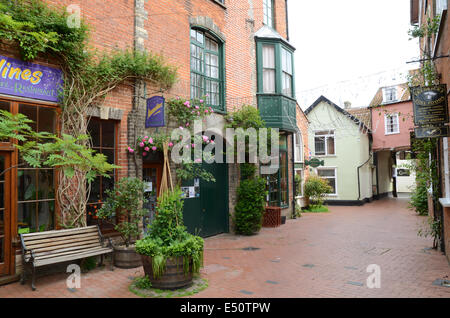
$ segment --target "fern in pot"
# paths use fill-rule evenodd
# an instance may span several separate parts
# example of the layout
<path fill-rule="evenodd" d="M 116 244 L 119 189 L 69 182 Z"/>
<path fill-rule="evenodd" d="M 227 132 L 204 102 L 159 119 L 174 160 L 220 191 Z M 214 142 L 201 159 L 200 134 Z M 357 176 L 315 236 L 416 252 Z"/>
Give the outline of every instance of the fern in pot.
<path fill-rule="evenodd" d="M 183 223 L 183 204 L 181 188 L 177 188 L 173 191 L 167 192 L 161 195 L 158 199 L 158 204 L 156 208 L 157 213 L 155 218 L 150 226 L 146 237 L 136 242 L 136 249 L 137 253 L 141 254 L 145 275 L 148 276 L 151 283 L 154 288 L 163 289 L 175 289 L 187 286 L 192 283 L 193 275 L 198 273 L 203 263 L 203 252 L 204 242 L 202 238 L 188 233 Z"/>
<path fill-rule="evenodd" d="M 145 185 L 142 180 L 135 178 L 122 178 L 115 185 L 114 189 L 106 189 L 107 198 L 97 213 L 97 216 L 107 222 L 114 224 L 114 228 L 120 235 L 123 243 L 114 245 L 114 265 L 120 268 L 134 268 L 142 265 L 140 255 L 136 253 L 135 242 L 140 238 L 141 230 L 139 227 L 141 221 L 148 211 L 142 208 L 145 199 L 144 197 Z"/>

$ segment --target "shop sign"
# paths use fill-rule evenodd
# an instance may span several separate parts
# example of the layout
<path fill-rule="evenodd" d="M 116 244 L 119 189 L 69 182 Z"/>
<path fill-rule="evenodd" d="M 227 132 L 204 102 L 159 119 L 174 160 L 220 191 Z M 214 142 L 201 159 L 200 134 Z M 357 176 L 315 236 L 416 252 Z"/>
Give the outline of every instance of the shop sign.
<path fill-rule="evenodd" d="M 58 96 L 61 89 L 62 89 L 63 79 L 62 71 L 57 69 L 41 65 L 31 63 L 3 56 L 0 55 L 0 94 L 10 95 L 53 102 L 58 102 Z"/>
<path fill-rule="evenodd" d="M 161 127 L 165 126 L 165 120 L 164 111 L 165 101 L 164 97 L 160 96 L 155 96 L 153 97 L 148 99 L 147 102 L 147 110 L 146 115 L 145 126 L 146 128 L 155 127 Z"/>
<path fill-rule="evenodd" d="M 310 166 L 314 168 L 325 165 L 324 164 L 324 160 L 320 160 L 317 158 L 313 158 L 310 160 L 305 160 L 305 166 Z"/>
<path fill-rule="evenodd" d="M 448 126 L 431 126 L 429 127 L 421 127 L 415 128 L 415 138 L 432 138 L 445 137 L 449 136 L 449 131 Z"/>
<path fill-rule="evenodd" d="M 447 89 L 445 84 L 441 85 L 437 85 L 425 87 L 416 86 L 411 88 L 411 93 L 413 105 L 414 119 L 415 126 L 439 126 L 449 122 L 447 99 Z"/>

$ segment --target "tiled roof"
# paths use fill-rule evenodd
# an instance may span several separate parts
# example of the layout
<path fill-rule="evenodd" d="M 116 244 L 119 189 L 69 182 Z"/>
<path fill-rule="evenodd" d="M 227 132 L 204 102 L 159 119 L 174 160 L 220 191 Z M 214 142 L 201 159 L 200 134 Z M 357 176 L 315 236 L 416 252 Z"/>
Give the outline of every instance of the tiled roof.
<path fill-rule="evenodd" d="M 411 99 L 409 88 L 407 84 L 403 82 L 403 84 L 396 85 L 398 90 L 397 91 L 398 100 L 393 103 L 407 101 Z M 372 100 L 369 105 L 369 107 L 374 107 L 379 106 L 383 104 L 383 88 L 386 88 L 384 87 L 380 87 Z"/>
<path fill-rule="evenodd" d="M 345 109 L 346 111 L 357 118 L 363 123 L 370 129 L 372 129 L 371 112 L 369 108 L 367 107 L 363 107 L 361 108 L 349 108 Z"/>

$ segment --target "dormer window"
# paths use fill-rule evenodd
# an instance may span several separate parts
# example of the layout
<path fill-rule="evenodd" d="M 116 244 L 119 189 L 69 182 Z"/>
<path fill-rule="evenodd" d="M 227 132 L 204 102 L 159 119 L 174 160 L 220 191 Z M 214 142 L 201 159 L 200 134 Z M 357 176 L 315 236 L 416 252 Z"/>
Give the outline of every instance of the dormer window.
<path fill-rule="evenodd" d="M 388 88 L 383 88 L 383 103 L 391 103 L 397 101 L 397 91 L 396 87 L 386 87 Z"/>

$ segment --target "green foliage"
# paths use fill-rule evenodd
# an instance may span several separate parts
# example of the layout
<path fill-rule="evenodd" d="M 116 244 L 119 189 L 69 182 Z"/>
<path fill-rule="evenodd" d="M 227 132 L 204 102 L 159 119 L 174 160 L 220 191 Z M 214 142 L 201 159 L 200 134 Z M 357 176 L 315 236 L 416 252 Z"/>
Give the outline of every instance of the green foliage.
<path fill-rule="evenodd" d="M 261 229 L 263 216 L 265 209 L 266 197 L 267 193 L 266 186 L 266 179 L 259 177 L 254 177 L 254 178 L 242 180 L 237 190 L 237 203 L 235 207 L 235 213 L 234 218 L 235 230 L 237 234 L 250 235 L 256 234 Z"/>
<path fill-rule="evenodd" d="M 408 33 L 412 38 L 421 38 L 430 37 L 430 38 L 438 32 L 441 18 L 442 17 L 438 14 L 432 18 L 428 17 L 426 22 L 421 25 L 414 26 L 413 29 L 409 30 Z"/>
<path fill-rule="evenodd" d="M 427 219 L 427 226 L 424 228 L 419 229 L 418 234 L 418 235 L 423 237 L 427 237 L 431 235 L 433 238 L 433 246 L 435 249 L 438 245 L 438 241 L 441 239 L 442 224 L 441 220 L 437 219 L 435 219 L 431 216 L 430 215 Z"/>
<path fill-rule="evenodd" d="M 192 127 L 195 120 L 202 119 L 206 116 L 214 113 L 214 110 L 206 105 L 206 96 L 202 99 L 197 99 L 187 100 L 179 98 L 167 100 L 168 112 L 169 118 L 174 118 L 175 123 L 180 127 L 188 129 Z"/>
<path fill-rule="evenodd" d="M 183 204 L 181 188 L 177 188 L 173 191 L 162 194 L 158 199 L 158 204 L 156 208 L 156 216 L 149 228 L 149 232 L 145 238 L 136 242 L 136 251 L 140 254 L 152 257 L 153 275 L 156 278 L 161 276 L 164 272 L 166 259 L 171 257 L 184 256 L 184 261 L 183 267 L 186 275 L 189 271 L 189 265 L 192 261 L 192 269 L 194 273 L 198 273 L 203 263 L 203 250 L 204 242 L 202 238 L 188 233 L 183 223 Z"/>
<path fill-rule="evenodd" d="M 417 181 L 416 184 L 411 193 L 410 201 L 408 206 L 409 208 L 414 210 L 420 215 L 428 215 L 428 188 L 426 183 L 422 181 Z"/>
<path fill-rule="evenodd" d="M 97 266 L 96 258 L 94 257 L 90 257 L 83 259 L 81 263 L 81 269 L 83 272 L 87 272 L 96 268 Z"/>
<path fill-rule="evenodd" d="M 138 239 L 140 234 L 139 225 L 143 216 L 147 214 L 146 210 L 142 208 L 142 203 L 145 202 L 144 193 L 145 189 L 145 185 L 142 180 L 135 178 L 123 178 L 115 185 L 114 189 L 106 189 L 107 198 L 102 206 L 97 212 L 98 217 L 106 220 L 110 220 L 113 218 L 118 218 L 119 222 L 115 225 L 115 229 L 120 233 L 124 242 L 127 247 L 131 244 L 133 239 Z"/>
<path fill-rule="evenodd" d="M 227 128 L 235 128 L 233 129 L 241 128 L 245 129 L 252 128 L 265 128 L 265 123 L 261 117 L 258 109 L 252 106 L 248 105 L 243 105 L 240 109 L 232 113 L 231 113 L 224 117 L 228 121 Z"/>
<path fill-rule="evenodd" d="M 332 187 L 329 185 L 327 180 L 321 178 L 316 175 L 311 175 L 305 180 L 304 191 L 304 195 L 310 198 L 312 202 L 314 202 L 316 206 L 322 206 L 326 195 L 327 194 L 332 192 Z"/>
<path fill-rule="evenodd" d="M 296 192 L 296 196 L 300 196 L 302 194 L 301 191 L 302 191 L 301 187 L 302 183 L 302 179 L 300 175 L 296 174 L 294 177 L 295 186 Z"/>
<path fill-rule="evenodd" d="M 303 212 L 314 213 L 329 212 L 329 210 L 327 206 L 321 205 L 311 205 L 307 208 L 302 210 Z"/>
<path fill-rule="evenodd" d="M 136 287 L 140 289 L 151 289 L 152 287 L 152 285 L 150 281 L 148 276 L 143 276 L 145 277 L 139 277 L 135 278 L 134 282 Z"/>
<path fill-rule="evenodd" d="M 253 178 L 255 175 L 257 170 L 257 166 L 255 164 L 249 163 L 244 163 L 240 164 L 240 172 L 241 178 L 242 180 L 249 179 Z"/>
<path fill-rule="evenodd" d="M 181 163 L 179 167 L 176 169 L 176 173 L 177 177 L 181 180 L 190 180 L 195 178 L 199 178 L 207 182 L 215 182 L 216 180 L 213 174 L 207 171 L 203 168 L 201 163 L 197 163 L 190 161 L 192 162 L 185 162 Z"/>

